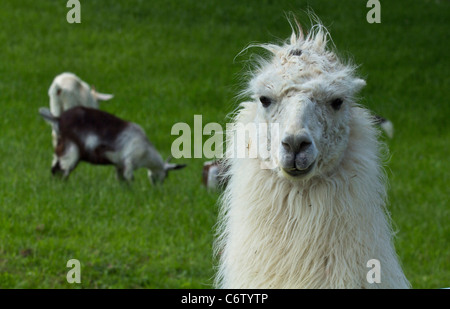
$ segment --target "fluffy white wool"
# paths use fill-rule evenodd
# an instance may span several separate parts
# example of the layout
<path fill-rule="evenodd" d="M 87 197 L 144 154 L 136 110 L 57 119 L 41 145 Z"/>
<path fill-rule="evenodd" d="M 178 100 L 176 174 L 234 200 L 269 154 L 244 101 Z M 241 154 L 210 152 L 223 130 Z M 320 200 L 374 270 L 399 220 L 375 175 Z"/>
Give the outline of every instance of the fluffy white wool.
<path fill-rule="evenodd" d="M 292 105 L 283 105 L 289 95 L 294 97 L 306 93 L 311 96 L 310 101 L 326 101 L 331 92 L 345 98 L 346 102 L 339 117 L 331 119 L 331 113 L 320 109 L 330 108 L 324 104 L 314 109 L 315 113 L 310 115 L 320 129 L 309 126 L 320 153 L 315 171 L 308 177 L 294 179 L 283 176 L 278 166 L 278 151 L 271 149 L 271 160 L 277 167 L 273 169 L 261 169 L 261 159 L 227 157 L 230 179 L 222 198 L 215 249 L 219 262 L 215 285 L 222 288 L 409 288 L 409 283 L 402 272 L 393 244 L 393 235 L 389 214 L 386 208 L 386 181 L 382 166 L 378 135 L 369 112 L 354 102 L 353 96 L 366 82 L 354 76 L 354 68 L 350 65 L 341 63 L 334 53 L 326 48 L 328 34 L 321 24 L 314 26 L 306 39 L 300 28 L 293 32 L 290 42 L 283 45 L 261 45 L 273 54 L 269 60 L 260 60 L 245 93 L 252 97 L 253 101 L 242 103 L 234 120 L 234 124 L 267 121 L 279 121 L 283 130 L 288 127 L 289 115 L 297 112 Z M 381 283 L 368 283 L 366 276 L 369 269 L 365 266 L 370 259 L 379 259 L 381 267 Z M 276 98 L 280 108 L 267 117 L 267 110 L 262 109 L 257 97 L 266 93 Z M 292 51 L 297 49 L 303 51 L 301 56 L 291 56 Z M 228 143 L 233 150 L 233 141 L 229 139 Z M 249 141 L 249 149 L 255 144 Z"/>

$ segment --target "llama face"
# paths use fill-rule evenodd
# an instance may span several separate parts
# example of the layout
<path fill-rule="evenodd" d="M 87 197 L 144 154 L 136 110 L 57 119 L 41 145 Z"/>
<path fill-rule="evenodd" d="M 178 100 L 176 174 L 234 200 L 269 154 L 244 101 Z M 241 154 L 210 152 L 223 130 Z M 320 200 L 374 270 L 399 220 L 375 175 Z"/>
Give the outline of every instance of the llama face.
<path fill-rule="evenodd" d="M 278 124 L 279 132 L 275 135 L 268 134 L 266 143 L 270 146 L 270 161 L 282 177 L 293 179 L 302 179 L 326 172 L 333 169 L 341 160 L 345 153 L 350 132 L 351 109 L 354 104 L 353 96 L 366 82 L 353 76 L 353 67 L 341 63 L 334 53 L 326 49 L 326 35 L 320 28 L 317 33 L 309 35 L 305 40 L 302 34 L 293 36 L 290 43 L 283 46 L 263 45 L 274 55 L 270 61 L 263 61 L 250 83 L 249 91 L 253 98 L 256 108 L 254 121 L 258 123 Z"/>

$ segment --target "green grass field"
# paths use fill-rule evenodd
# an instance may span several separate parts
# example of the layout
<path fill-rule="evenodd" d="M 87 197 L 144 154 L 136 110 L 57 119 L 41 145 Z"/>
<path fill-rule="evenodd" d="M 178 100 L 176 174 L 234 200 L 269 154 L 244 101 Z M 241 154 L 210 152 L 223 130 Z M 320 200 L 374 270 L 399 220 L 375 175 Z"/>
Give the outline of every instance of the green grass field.
<path fill-rule="evenodd" d="M 80 164 L 66 183 L 51 176 L 51 129 L 37 114 L 38 107 L 48 106 L 47 90 L 56 74 L 66 71 L 74 72 L 100 91 L 114 93 L 115 99 L 101 106 L 104 110 L 141 124 L 164 157 L 169 156 L 171 144 L 176 137 L 170 135 L 172 125 L 179 121 L 193 125 L 194 114 L 203 115 L 203 122 L 227 123 L 226 115 L 238 105 L 235 97 L 241 88 L 240 77 L 251 54 L 236 55 L 251 42 L 268 42 L 288 38 L 291 30 L 284 13 L 292 11 L 308 26 L 309 21 L 302 12 L 310 6 L 329 29 L 339 53 L 361 65 L 360 74 L 367 79 L 367 86 L 361 94 L 361 103 L 395 123 L 395 137 L 388 141 L 390 158 L 386 169 L 390 180 L 389 207 L 397 231 L 396 246 L 407 276 L 415 288 L 438 288 L 450 286 L 450 164 L 449 47 L 450 5 L 449 1 L 382 1 L 381 24 L 367 24 L 366 19 L 366 1 L 287 1 L 183 1 L 151 0 L 81 1 L 81 24 L 68 24 L 66 1 L 2 0 L 0 5 L 0 95 L 2 110 L 0 121 L 0 288 L 210 288 L 214 271 L 212 248 L 218 193 L 209 193 L 201 186 L 201 172 L 204 159 L 181 159 L 176 162 L 189 164 L 186 169 L 172 173 L 162 187 L 151 187 L 144 170 L 137 171 L 134 183 L 128 187 L 116 181 L 114 168 Z M 73 257 L 81 262 L 81 284 L 70 285 L 66 280 L 67 261 Z"/>

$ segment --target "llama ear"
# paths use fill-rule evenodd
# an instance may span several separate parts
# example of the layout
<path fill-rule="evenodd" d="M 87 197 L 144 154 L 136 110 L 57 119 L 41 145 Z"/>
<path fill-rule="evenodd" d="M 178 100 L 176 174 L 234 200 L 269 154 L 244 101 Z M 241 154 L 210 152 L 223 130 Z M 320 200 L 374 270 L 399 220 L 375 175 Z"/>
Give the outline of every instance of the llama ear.
<path fill-rule="evenodd" d="M 362 79 L 358 78 L 357 78 L 353 80 L 353 84 L 355 91 L 355 93 L 360 91 L 366 84 L 366 81 Z"/>
<path fill-rule="evenodd" d="M 295 32 L 296 31 L 293 31 L 291 36 L 290 39 L 290 43 L 291 45 L 295 45 L 297 41 L 297 36 Z"/>
<path fill-rule="evenodd" d="M 324 52 L 326 48 L 327 42 L 325 35 L 325 34 L 322 33 L 320 31 L 317 35 L 316 33 L 313 43 L 313 47 L 316 51 L 320 52 Z"/>

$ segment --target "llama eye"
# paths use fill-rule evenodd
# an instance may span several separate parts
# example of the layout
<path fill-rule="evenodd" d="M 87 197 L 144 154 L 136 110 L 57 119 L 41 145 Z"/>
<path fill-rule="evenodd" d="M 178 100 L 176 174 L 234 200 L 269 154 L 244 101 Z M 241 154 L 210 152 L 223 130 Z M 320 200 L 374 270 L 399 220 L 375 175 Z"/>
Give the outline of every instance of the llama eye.
<path fill-rule="evenodd" d="M 339 110 L 343 102 L 343 100 L 339 98 L 337 98 L 331 101 L 331 105 L 334 110 Z"/>
<path fill-rule="evenodd" d="M 272 100 L 269 98 L 265 96 L 261 96 L 259 99 L 263 106 L 264 107 L 266 108 L 267 107 L 272 103 Z"/>

